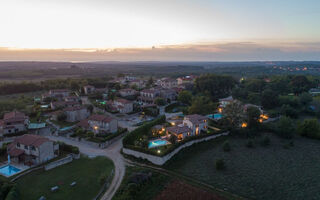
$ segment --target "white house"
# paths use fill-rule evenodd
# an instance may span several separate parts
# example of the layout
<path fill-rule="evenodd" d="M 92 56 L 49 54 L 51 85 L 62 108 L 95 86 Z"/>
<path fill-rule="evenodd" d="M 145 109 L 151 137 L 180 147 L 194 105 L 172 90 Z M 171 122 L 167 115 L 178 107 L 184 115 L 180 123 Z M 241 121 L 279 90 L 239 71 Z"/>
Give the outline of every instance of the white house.
<path fill-rule="evenodd" d="M 196 114 L 192 114 L 194 115 L 187 115 L 185 116 L 183 121 L 183 125 L 189 127 L 191 130 L 192 128 L 192 135 L 196 135 L 200 134 L 201 131 L 206 131 L 208 127 L 208 119 L 207 117 Z"/>
<path fill-rule="evenodd" d="M 82 106 L 76 106 L 74 107 L 68 107 L 64 109 L 63 110 L 67 117 L 66 120 L 68 122 L 73 122 L 80 121 L 89 117 L 90 113 L 86 107 Z"/>
<path fill-rule="evenodd" d="M 103 115 L 100 115 L 96 114 L 91 116 L 87 119 L 83 120 L 78 123 L 78 126 L 83 128 L 87 130 L 93 131 L 95 134 L 104 133 L 116 133 L 118 130 L 118 121 L 115 119 L 114 118 Z"/>
<path fill-rule="evenodd" d="M 7 150 L 8 155 L 10 155 L 10 158 L 12 162 L 21 163 L 31 166 L 40 164 L 48 161 L 54 158 L 58 155 L 59 149 L 59 145 L 55 143 L 47 138 L 38 135 L 26 134 L 19 137 L 15 138 L 13 142 L 12 143 L 8 145 Z"/>
<path fill-rule="evenodd" d="M 164 78 L 160 80 L 160 83 L 161 87 L 166 88 L 173 88 L 178 86 L 178 81 L 176 79 L 168 78 Z"/>
<path fill-rule="evenodd" d="M 129 113 L 133 112 L 133 103 L 131 101 L 124 99 L 117 99 L 113 101 L 113 106 L 115 106 L 120 113 Z"/>
<path fill-rule="evenodd" d="M 137 94 L 137 91 L 133 89 L 127 88 L 128 89 L 123 89 L 119 90 L 119 93 L 121 97 L 124 97 L 133 96 Z"/>
<path fill-rule="evenodd" d="M 91 85 L 87 85 L 83 87 L 84 91 L 84 92 L 86 95 L 91 94 L 95 92 L 95 87 Z"/>
<path fill-rule="evenodd" d="M 145 89 L 140 92 L 140 97 L 138 99 L 142 102 L 146 103 L 150 103 L 152 104 L 156 98 L 160 97 L 160 92 L 161 94 L 160 90 L 153 88 L 151 89 Z"/>
<path fill-rule="evenodd" d="M 0 120 L 0 131 L 2 134 L 6 134 L 15 133 L 27 130 L 27 127 L 29 123 L 29 117 L 27 116 L 23 113 L 16 111 L 15 111 L 8 113 L 4 114 L 4 116 L 2 120 Z"/>
<path fill-rule="evenodd" d="M 231 96 L 229 96 L 229 97 L 221 99 L 219 99 L 219 103 L 221 107 L 225 107 L 229 104 L 234 101 L 233 97 Z"/>

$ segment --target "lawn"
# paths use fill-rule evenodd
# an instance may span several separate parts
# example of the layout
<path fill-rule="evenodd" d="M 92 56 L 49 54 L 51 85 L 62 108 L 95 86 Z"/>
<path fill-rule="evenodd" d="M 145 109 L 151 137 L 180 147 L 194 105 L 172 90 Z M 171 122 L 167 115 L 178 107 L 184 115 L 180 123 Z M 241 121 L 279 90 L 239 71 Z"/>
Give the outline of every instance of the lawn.
<path fill-rule="evenodd" d="M 166 168 L 207 183 L 235 194 L 245 197 L 261 200 L 298 200 L 302 199 L 307 200 L 316 199 L 320 199 L 320 192 L 318 188 L 320 187 L 320 141 L 298 137 L 294 139 L 294 146 L 288 148 L 289 141 L 280 139 L 270 134 L 271 141 L 270 146 L 264 147 L 260 145 L 258 141 L 254 142 L 256 148 L 247 148 L 245 145 L 248 140 L 232 137 L 228 138 L 232 150 L 229 152 L 222 151 L 222 144 L 226 137 L 196 145 L 182 151 L 170 161 L 165 167 Z M 217 171 L 215 168 L 215 161 L 219 158 L 224 159 L 226 166 L 226 171 Z"/>
<path fill-rule="evenodd" d="M 99 177 L 103 174 L 110 175 L 112 170 L 114 167 L 112 161 L 103 157 L 97 157 L 93 159 L 81 157 L 79 160 L 75 160 L 71 163 L 58 167 L 48 171 L 38 170 L 30 173 L 17 180 L 17 184 L 22 200 L 33 200 L 38 199 L 42 196 L 46 196 L 46 199 L 55 200 L 68 199 L 91 200 L 97 195 L 102 186 L 99 182 Z M 59 190 L 51 193 L 50 188 L 54 186 L 59 186 Z M 71 187 L 70 184 L 74 181 L 78 182 L 75 186 Z"/>

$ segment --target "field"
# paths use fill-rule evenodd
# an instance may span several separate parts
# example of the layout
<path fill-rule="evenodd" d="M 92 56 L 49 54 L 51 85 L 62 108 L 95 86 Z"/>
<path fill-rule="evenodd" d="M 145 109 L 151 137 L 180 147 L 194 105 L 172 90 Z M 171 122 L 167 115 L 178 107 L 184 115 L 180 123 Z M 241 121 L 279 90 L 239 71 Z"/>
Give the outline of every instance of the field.
<path fill-rule="evenodd" d="M 200 188 L 190 184 L 186 182 L 170 176 L 164 175 L 155 171 L 150 169 L 146 169 L 138 167 L 127 167 L 126 174 L 124 179 L 121 184 L 120 188 L 117 192 L 113 199 L 114 200 L 126 199 L 153 200 L 163 199 L 170 200 L 183 199 L 187 200 L 190 199 L 194 199 L 205 200 L 224 200 L 226 199 L 217 195 L 212 191 Z M 152 174 L 148 181 L 141 182 L 137 184 L 132 182 L 132 180 L 137 180 L 137 178 L 133 178 L 138 174 Z"/>
<path fill-rule="evenodd" d="M 260 145 L 259 140 L 255 142 L 255 148 L 247 148 L 245 145 L 247 140 L 232 137 L 228 138 L 231 148 L 231 152 L 224 152 L 222 149 L 222 144 L 227 138 L 221 138 L 217 140 L 199 144 L 182 151 L 164 167 L 182 174 L 202 181 L 235 194 L 252 199 L 265 200 L 298 200 L 302 199 L 307 200 L 316 199 L 320 199 L 320 192 L 318 188 L 320 187 L 320 141 L 303 138 L 296 136 L 293 147 L 288 145 L 289 140 L 282 140 L 275 136 L 269 135 L 271 139 L 271 146 L 264 147 Z M 219 158 L 224 159 L 226 166 L 226 170 L 222 171 L 215 170 L 215 161 Z"/>
<path fill-rule="evenodd" d="M 69 199 L 90 200 L 94 198 L 102 187 L 99 182 L 99 177 L 103 174 L 110 175 L 113 168 L 113 163 L 109 160 L 102 157 L 98 157 L 93 159 L 85 158 L 81 158 L 70 163 L 53 169 L 48 171 L 38 170 L 30 173 L 24 176 L 20 179 L 18 179 L 17 184 L 19 191 L 21 195 L 21 199 L 26 200 L 33 200 L 38 199 L 42 196 L 44 196 L 48 199 L 52 200 Z M 59 186 L 59 190 L 55 192 L 51 192 L 50 188 L 54 186 Z M 71 188 L 70 184 L 76 180 L 77 184 Z"/>

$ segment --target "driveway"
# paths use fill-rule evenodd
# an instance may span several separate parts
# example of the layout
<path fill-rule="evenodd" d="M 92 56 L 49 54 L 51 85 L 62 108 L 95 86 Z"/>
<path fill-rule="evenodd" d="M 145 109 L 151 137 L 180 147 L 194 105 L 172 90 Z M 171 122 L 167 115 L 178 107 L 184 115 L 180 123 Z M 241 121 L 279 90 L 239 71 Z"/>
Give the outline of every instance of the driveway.
<path fill-rule="evenodd" d="M 114 164 L 115 168 L 115 172 L 114 177 L 109 187 L 106 192 L 102 197 L 101 199 L 104 200 L 111 200 L 114 195 L 119 187 L 125 174 L 125 162 L 121 154 L 120 153 L 122 146 L 122 139 L 120 139 L 115 142 L 105 149 L 101 149 L 93 147 L 89 145 L 76 141 L 74 141 L 64 137 L 54 136 L 46 136 L 50 139 L 54 141 L 59 141 L 75 146 L 77 146 L 82 154 L 84 154 L 88 156 L 104 156 L 112 160 Z"/>

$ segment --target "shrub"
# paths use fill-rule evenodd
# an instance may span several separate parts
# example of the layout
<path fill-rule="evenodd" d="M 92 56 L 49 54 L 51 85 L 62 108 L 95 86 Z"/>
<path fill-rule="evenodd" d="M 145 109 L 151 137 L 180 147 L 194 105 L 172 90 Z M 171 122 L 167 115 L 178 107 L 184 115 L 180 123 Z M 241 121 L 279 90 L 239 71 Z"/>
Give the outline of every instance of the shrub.
<path fill-rule="evenodd" d="M 7 200 L 20 200 L 20 194 L 18 188 L 14 185 L 9 192 L 6 198 L 4 199 Z"/>
<path fill-rule="evenodd" d="M 69 145 L 62 142 L 58 142 L 60 151 L 64 151 L 69 153 L 78 154 L 79 154 L 79 148 L 75 146 Z"/>
<path fill-rule="evenodd" d="M 150 122 L 144 124 L 138 128 L 126 135 L 123 140 L 123 144 L 124 146 L 129 145 L 134 145 L 134 141 L 138 140 L 144 136 L 145 135 L 147 135 L 151 128 L 156 125 L 164 123 L 166 120 L 166 119 L 165 115 L 164 115 Z"/>
<path fill-rule="evenodd" d="M 268 136 L 264 136 L 262 140 L 261 139 L 261 144 L 262 146 L 266 146 L 270 145 L 270 138 Z"/>
<path fill-rule="evenodd" d="M 105 173 L 102 173 L 99 177 L 98 182 L 99 180 L 100 185 L 103 185 L 106 181 L 108 177 L 109 176 Z"/>
<path fill-rule="evenodd" d="M 283 115 L 277 123 L 276 126 L 276 131 L 277 133 L 280 137 L 289 139 L 293 137 L 293 133 L 295 132 L 295 127 L 293 121 L 292 122 L 291 118 L 284 116 Z"/>
<path fill-rule="evenodd" d="M 253 148 L 254 147 L 253 142 L 252 140 L 248 140 L 246 144 L 246 147 L 251 148 Z"/>
<path fill-rule="evenodd" d="M 215 166 L 216 170 L 224 170 L 226 168 L 225 163 L 223 159 L 217 159 L 215 162 Z"/>
<path fill-rule="evenodd" d="M 303 122 L 298 124 L 297 131 L 299 135 L 303 136 L 318 139 L 320 139 L 320 127 L 319 123 L 317 119 L 305 119 Z"/>
<path fill-rule="evenodd" d="M 231 149 L 230 145 L 228 141 L 225 141 L 223 144 L 223 149 L 225 152 L 229 152 Z"/>

